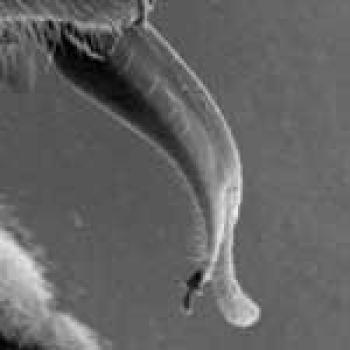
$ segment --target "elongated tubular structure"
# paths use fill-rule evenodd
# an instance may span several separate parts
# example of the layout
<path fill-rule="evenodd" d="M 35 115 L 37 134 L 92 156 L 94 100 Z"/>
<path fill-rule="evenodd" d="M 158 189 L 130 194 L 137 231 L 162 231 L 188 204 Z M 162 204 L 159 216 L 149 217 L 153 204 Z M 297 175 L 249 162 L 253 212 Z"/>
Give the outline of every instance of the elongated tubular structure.
<path fill-rule="evenodd" d="M 242 192 L 242 170 L 238 151 L 234 140 L 221 112 L 201 82 L 152 25 L 134 26 L 127 29 L 113 41 L 108 37 L 108 33 L 101 33 L 101 39 L 106 42 L 104 53 L 100 52 L 101 59 L 95 59 L 78 51 L 68 35 L 62 34 L 61 46 L 53 54 L 53 62 L 61 73 L 82 93 L 103 107 L 115 120 L 122 123 L 162 151 L 184 176 L 191 188 L 204 219 L 208 238 L 208 245 L 199 288 L 211 281 L 220 309 L 228 322 L 239 327 L 246 327 L 256 323 L 260 315 L 259 307 L 242 291 L 235 274 L 232 255 L 234 228 L 238 219 Z M 103 51 L 102 43 L 99 48 Z"/>
<path fill-rule="evenodd" d="M 238 219 L 242 193 L 242 170 L 237 146 L 221 112 L 200 80 L 152 25 L 142 20 L 139 25 L 111 25 L 107 22 L 96 25 L 92 22 L 66 20 L 54 17 L 30 17 L 7 17 L 3 30 L 5 37 L 16 42 L 16 34 L 27 35 L 32 39 L 37 38 L 37 43 L 42 44 L 58 70 L 79 92 L 105 110 L 111 117 L 124 125 L 161 151 L 183 175 L 192 191 L 197 205 L 203 217 L 208 238 L 202 265 L 187 282 L 189 290 L 185 297 L 184 306 L 190 309 L 192 294 L 201 290 L 210 281 L 220 310 L 228 322 L 239 327 L 247 327 L 256 323 L 260 315 L 259 307 L 243 291 L 237 279 L 233 261 L 234 229 Z"/>

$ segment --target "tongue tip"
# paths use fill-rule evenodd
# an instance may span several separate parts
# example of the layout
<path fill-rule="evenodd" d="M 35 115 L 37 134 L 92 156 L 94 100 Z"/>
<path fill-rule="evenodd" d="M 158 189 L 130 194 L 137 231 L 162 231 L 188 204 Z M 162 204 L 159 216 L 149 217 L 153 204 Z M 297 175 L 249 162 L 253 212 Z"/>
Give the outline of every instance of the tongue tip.
<path fill-rule="evenodd" d="M 240 328 L 249 328 L 255 325 L 260 321 L 261 315 L 261 308 L 255 301 L 242 290 L 237 281 L 225 281 L 226 288 L 222 289 L 222 284 L 217 284 L 215 280 L 212 280 L 212 286 L 218 307 L 226 322 L 235 327 Z"/>

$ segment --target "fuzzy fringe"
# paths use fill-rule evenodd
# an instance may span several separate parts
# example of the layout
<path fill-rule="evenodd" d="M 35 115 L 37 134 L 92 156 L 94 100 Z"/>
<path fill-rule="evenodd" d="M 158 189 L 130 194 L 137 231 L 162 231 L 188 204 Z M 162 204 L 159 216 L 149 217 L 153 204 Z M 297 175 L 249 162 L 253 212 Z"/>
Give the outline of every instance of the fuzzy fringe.
<path fill-rule="evenodd" d="M 19 243 L 14 233 L 6 227 L 0 227 L 0 345 L 2 339 L 9 344 L 16 344 L 15 349 L 72 350 L 106 350 L 105 345 L 100 340 L 95 332 L 68 313 L 58 310 L 55 300 L 53 285 L 48 282 L 45 276 L 45 267 L 37 261 L 34 254 Z M 11 349 L 10 345 L 4 345 Z"/>

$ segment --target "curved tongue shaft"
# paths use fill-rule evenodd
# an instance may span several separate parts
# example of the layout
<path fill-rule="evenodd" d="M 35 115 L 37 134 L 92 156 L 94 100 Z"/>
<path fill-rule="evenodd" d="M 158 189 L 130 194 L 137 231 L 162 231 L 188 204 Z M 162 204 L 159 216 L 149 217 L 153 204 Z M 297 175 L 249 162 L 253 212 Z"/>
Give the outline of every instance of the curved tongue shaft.
<path fill-rule="evenodd" d="M 190 309 L 193 292 L 199 292 L 207 282 L 211 282 L 220 309 L 228 322 L 236 326 L 245 327 L 253 324 L 259 319 L 259 308 L 241 289 L 235 275 L 232 253 L 234 228 L 238 218 L 242 187 L 241 163 L 236 145 L 221 112 L 201 82 L 159 33 L 149 23 L 147 26 L 135 26 L 127 29 L 116 38 L 112 33 L 101 33 L 98 47 L 99 51 L 98 59 L 78 50 L 73 41 L 63 31 L 62 42 L 53 54 L 53 61 L 56 67 L 79 92 L 102 107 L 112 118 L 125 125 L 164 154 L 183 176 L 192 192 L 196 203 L 204 219 L 207 242 L 203 256 L 202 267 L 187 281 L 188 291 L 184 299 L 184 307 Z"/>

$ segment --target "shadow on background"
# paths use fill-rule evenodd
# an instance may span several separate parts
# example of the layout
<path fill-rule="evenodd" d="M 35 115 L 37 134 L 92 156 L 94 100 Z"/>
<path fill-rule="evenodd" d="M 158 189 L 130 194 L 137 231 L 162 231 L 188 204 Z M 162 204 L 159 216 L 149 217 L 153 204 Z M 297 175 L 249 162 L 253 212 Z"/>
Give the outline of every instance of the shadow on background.
<path fill-rule="evenodd" d="M 0 117 L 0 189 L 7 203 L 15 205 L 23 225 L 31 229 L 46 248 L 47 258 L 52 261 L 51 276 L 59 287 L 61 301 L 65 308 L 71 309 L 113 342 L 115 349 L 223 350 L 237 348 L 244 350 L 297 349 L 342 350 L 350 343 L 348 328 L 350 320 L 349 234 L 350 176 L 350 119 L 336 113 L 335 50 L 335 29 L 342 24 L 335 17 L 335 4 L 326 0 L 289 0 L 161 1 L 153 20 L 208 85 L 222 107 L 240 146 L 244 169 L 244 200 L 237 232 L 236 258 L 239 275 L 244 287 L 262 304 L 263 316 L 260 324 L 250 330 L 242 331 L 228 327 L 218 313 L 210 293 L 196 305 L 196 315 L 184 319 L 179 310 L 182 291 L 177 281 L 186 277 L 191 268 L 188 245 L 196 229 L 196 219 L 181 181 L 166 162 L 148 146 L 78 96 L 53 73 L 41 76 L 36 91 L 28 95 L 17 95 L 2 90 Z"/>

